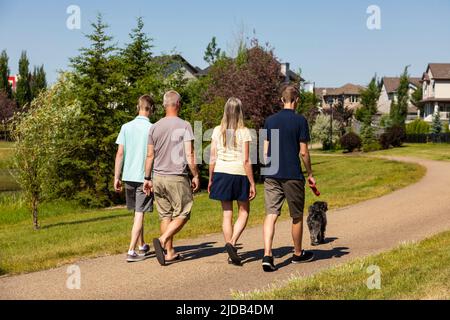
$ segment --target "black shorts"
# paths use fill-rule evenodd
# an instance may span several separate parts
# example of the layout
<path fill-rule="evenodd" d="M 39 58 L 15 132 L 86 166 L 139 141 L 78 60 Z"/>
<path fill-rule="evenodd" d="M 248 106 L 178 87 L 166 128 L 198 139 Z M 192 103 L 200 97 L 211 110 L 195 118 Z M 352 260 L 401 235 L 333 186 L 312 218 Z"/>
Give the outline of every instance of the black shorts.
<path fill-rule="evenodd" d="M 125 186 L 125 191 L 127 208 L 135 212 L 153 212 L 153 195 L 147 196 L 143 190 L 143 183 L 135 182 L 124 182 Z"/>
<path fill-rule="evenodd" d="M 264 183 L 265 195 L 265 200 L 266 214 L 273 214 L 280 215 L 285 200 L 287 200 L 291 217 L 294 219 L 298 219 L 303 217 L 304 206 L 305 202 L 305 180 L 283 180 L 266 178 Z"/>

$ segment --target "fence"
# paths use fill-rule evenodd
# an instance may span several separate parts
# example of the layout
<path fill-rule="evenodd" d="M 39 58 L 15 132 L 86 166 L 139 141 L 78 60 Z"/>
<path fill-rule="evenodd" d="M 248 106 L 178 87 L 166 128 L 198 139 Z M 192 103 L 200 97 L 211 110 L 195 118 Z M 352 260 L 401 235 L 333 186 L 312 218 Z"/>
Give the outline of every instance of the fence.
<path fill-rule="evenodd" d="M 407 133 L 405 142 L 412 143 L 450 143 L 450 133 L 441 133 L 439 134 L 408 134 Z"/>
<path fill-rule="evenodd" d="M 1 130 L 0 128 L 0 141 L 12 141 L 11 134 L 10 136 L 10 131 L 5 130 Z"/>

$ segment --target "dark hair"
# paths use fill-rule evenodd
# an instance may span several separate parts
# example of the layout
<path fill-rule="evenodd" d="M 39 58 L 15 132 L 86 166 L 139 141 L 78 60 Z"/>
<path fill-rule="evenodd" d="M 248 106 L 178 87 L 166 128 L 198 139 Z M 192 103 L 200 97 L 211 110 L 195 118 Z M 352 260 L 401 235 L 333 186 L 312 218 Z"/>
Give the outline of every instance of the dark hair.
<path fill-rule="evenodd" d="M 155 110 L 155 104 L 153 99 L 150 95 L 146 94 L 147 95 L 142 95 L 138 100 L 138 111 L 140 110 L 144 110 L 149 112 L 153 114 Z"/>
<path fill-rule="evenodd" d="M 286 85 L 282 87 L 281 94 L 284 103 L 291 103 L 296 101 L 299 97 L 300 93 L 298 88 L 296 86 L 290 85 Z"/>

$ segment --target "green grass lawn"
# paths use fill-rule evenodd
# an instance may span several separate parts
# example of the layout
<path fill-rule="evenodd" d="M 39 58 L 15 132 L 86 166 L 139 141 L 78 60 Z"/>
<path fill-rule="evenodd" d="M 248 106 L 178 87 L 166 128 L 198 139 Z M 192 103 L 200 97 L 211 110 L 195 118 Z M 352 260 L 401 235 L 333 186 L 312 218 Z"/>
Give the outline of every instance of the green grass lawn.
<path fill-rule="evenodd" d="M 0 195 L 0 274 L 12 274 L 40 270 L 72 262 L 80 258 L 99 256 L 126 252 L 133 216 L 124 209 L 81 210 L 73 203 L 62 201 L 42 205 L 40 212 L 41 230 L 33 231 L 31 220 L 19 193 Z M 425 174 L 425 169 L 417 165 L 360 157 L 337 157 L 313 156 L 313 165 L 319 188 L 322 193 L 320 199 L 328 202 L 330 208 L 341 207 L 380 196 L 418 181 Z M 192 238 L 221 231 L 222 216 L 219 202 L 208 200 L 208 194 L 201 193 L 196 196 L 191 220 L 177 238 Z M 259 184 L 257 197 L 252 203 L 249 225 L 257 225 L 262 223 L 264 216 L 263 188 Z M 153 212 L 146 221 L 145 233 L 147 241 L 158 234 L 157 214 Z M 308 190 L 307 195 L 307 205 L 318 199 Z M 286 205 L 283 219 L 288 218 Z"/>
<path fill-rule="evenodd" d="M 371 156 L 405 156 L 441 161 L 450 161 L 450 144 L 435 144 L 431 143 L 425 144 L 420 144 L 408 143 L 398 148 L 391 148 L 387 150 L 382 150 L 374 152 L 367 153 L 364 155 Z M 324 151 L 320 149 L 313 149 L 311 154 L 315 154 L 322 155 L 320 154 L 333 155 L 345 155 L 342 150 Z"/>
<path fill-rule="evenodd" d="M 406 144 L 402 147 L 379 151 L 370 154 L 377 155 L 407 156 L 441 161 L 450 161 L 450 144 L 437 144 L 430 143 L 426 144 Z"/>
<path fill-rule="evenodd" d="M 234 293 L 233 297 L 237 299 L 298 300 L 304 300 L 311 299 L 324 300 L 328 299 L 332 300 L 387 299 L 450 299 L 450 232 L 446 232 L 418 243 L 405 244 L 391 251 L 365 258 L 355 260 L 349 263 L 329 269 L 309 277 L 292 279 L 286 284 L 264 291 L 257 291 L 249 293 Z M 366 286 L 367 279 L 371 274 L 366 273 L 369 266 L 379 266 L 381 273 L 381 288 L 371 290 Z"/>

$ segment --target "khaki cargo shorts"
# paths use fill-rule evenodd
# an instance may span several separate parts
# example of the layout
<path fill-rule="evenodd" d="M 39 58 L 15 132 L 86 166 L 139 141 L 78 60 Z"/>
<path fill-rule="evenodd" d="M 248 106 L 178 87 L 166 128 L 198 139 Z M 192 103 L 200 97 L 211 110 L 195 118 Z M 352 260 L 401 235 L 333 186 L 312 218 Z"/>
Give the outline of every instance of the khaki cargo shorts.
<path fill-rule="evenodd" d="M 160 220 L 167 219 L 174 219 L 178 218 L 189 219 L 193 203 L 193 194 L 188 176 L 181 176 L 177 175 L 169 176 L 162 176 L 154 175 L 153 180 L 153 186 L 155 202 L 159 215 Z"/>
<path fill-rule="evenodd" d="M 264 183 L 265 195 L 265 201 L 266 213 L 267 215 L 272 214 L 280 215 L 285 200 L 287 200 L 291 218 L 296 219 L 302 218 L 304 209 L 305 199 L 305 181 L 301 180 L 282 180 L 266 178 Z"/>

